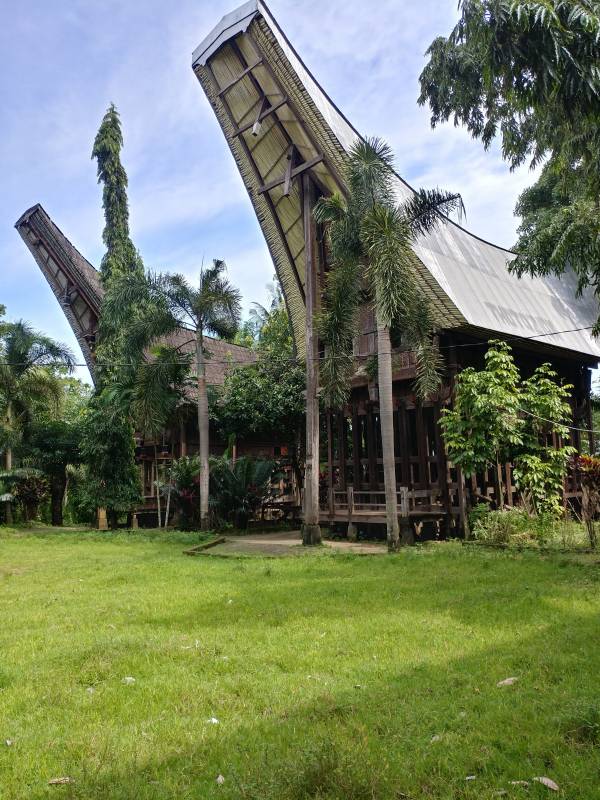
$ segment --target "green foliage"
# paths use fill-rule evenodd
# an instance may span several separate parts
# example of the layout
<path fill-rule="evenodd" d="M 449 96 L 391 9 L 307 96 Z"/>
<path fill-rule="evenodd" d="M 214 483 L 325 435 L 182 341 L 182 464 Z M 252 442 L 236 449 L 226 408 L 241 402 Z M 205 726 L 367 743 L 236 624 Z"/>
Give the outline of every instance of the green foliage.
<path fill-rule="evenodd" d="M 126 274 L 143 274 L 143 265 L 141 259 L 130 238 L 129 229 L 129 216 L 127 192 L 128 178 L 121 161 L 121 154 L 123 139 L 120 118 L 115 107 L 112 103 L 104 116 L 94 142 L 92 156 L 97 162 L 97 170 L 98 182 L 103 184 L 103 206 L 105 218 L 105 226 L 103 232 L 103 241 L 107 249 L 101 264 L 101 274 L 105 288 L 110 288 L 111 278 Z"/>
<path fill-rule="evenodd" d="M 23 519 L 27 522 L 35 520 L 38 516 L 40 504 L 47 498 L 49 486 L 46 478 L 41 471 L 33 468 L 19 468 L 11 471 L 2 473 L 0 477 L 23 513 Z"/>
<path fill-rule="evenodd" d="M 519 373 L 512 356 L 511 349 L 505 342 L 492 341 L 486 354 L 484 370 L 478 371 L 472 368 L 463 369 L 456 377 L 454 400 L 452 409 L 446 409 L 440 422 L 449 457 L 456 466 L 460 466 L 465 474 L 469 476 L 499 462 L 507 461 L 514 448 L 523 443 L 522 421 L 519 415 L 520 406 Z"/>
<path fill-rule="evenodd" d="M 75 358 L 68 348 L 33 329 L 28 323 L 21 320 L 14 323 L 4 323 L 0 331 L 0 449 L 13 448 L 27 438 L 34 419 L 42 417 L 55 419 L 61 410 L 64 394 L 60 374 L 71 370 Z M 59 365 L 65 365 L 59 370 Z"/>
<path fill-rule="evenodd" d="M 590 286 L 598 299 L 600 279 L 600 112 L 600 3 L 590 0 L 460 0 L 461 17 L 448 38 L 438 37 L 428 49 L 430 59 L 421 76 L 420 104 L 430 105 L 432 127 L 453 118 L 455 125 L 462 124 L 488 148 L 496 135 L 501 137 L 503 155 L 513 168 L 530 158 L 533 165 L 547 162 L 537 183 L 522 194 L 515 212 L 522 217 L 517 248 L 518 256 L 511 266 L 518 274 L 562 274 L 568 264 L 577 274 L 580 290 Z"/>
<path fill-rule="evenodd" d="M 262 502 L 269 494 L 271 481 L 275 467 L 275 462 L 267 460 L 255 460 L 248 457 L 241 457 L 234 462 L 230 459 L 225 457 L 211 460 L 211 502 L 216 515 L 226 521 L 233 522 L 236 528 L 245 529 L 249 520 L 260 508 Z"/>
<path fill-rule="evenodd" d="M 543 515 L 532 517 L 525 509 L 515 508 L 508 508 L 501 511 L 488 511 L 487 506 L 485 511 L 476 515 L 472 530 L 475 539 L 484 543 L 494 545 L 535 546 L 543 546 L 547 541 L 555 519 L 551 516 Z"/>
<path fill-rule="evenodd" d="M 29 441 L 28 459 L 32 461 L 48 476 L 63 475 L 68 465 L 77 465 L 81 460 L 80 446 L 81 442 L 81 431 L 78 423 L 70 423 L 62 420 L 37 423 L 32 429 Z"/>
<path fill-rule="evenodd" d="M 510 462 L 514 464 L 514 478 L 525 502 L 536 512 L 561 513 L 560 492 L 569 457 L 574 450 L 567 446 L 555 448 L 552 443 L 552 436 L 563 437 L 569 432 L 566 426 L 572 414 L 568 401 L 571 386 L 558 384 L 556 372 L 546 363 L 538 367 L 530 378 L 522 380 L 508 344 L 500 341 L 492 341 L 485 357 L 485 367 L 481 372 L 469 367 L 458 374 L 456 381 L 453 408 L 445 410 L 440 422 L 449 457 L 468 476 L 501 463 Z"/>
<path fill-rule="evenodd" d="M 200 461 L 197 456 L 184 456 L 172 462 L 171 479 L 173 486 L 174 499 L 178 505 L 180 517 L 179 525 L 183 530 L 193 529 L 197 520 L 197 515 L 199 492 Z"/>
<path fill-rule="evenodd" d="M 554 162 L 549 162 L 544 168 L 538 181 L 520 195 L 515 213 L 521 217 L 516 248 L 518 255 L 510 268 L 520 275 L 561 275 L 568 268 L 574 269 L 578 280 L 578 291 L 582 292 L 589 287 L 593 289 L 596 299 L 600 301 L 600 208 L 598 204 L 599 188 L 588 191 L 582 175 L 582 165 L 576 165 L 567 173 L 558 171 Z M 597 335 L 600 331 L 598 321 L 593 331 Z"/>
<path fill-rule="evenodd" d="M 460 20 L 448 37 L 435 38 L 427 52 L 430 59 L 421 76 L 420 104 L 430 104 L 432 126 L 453 118 L 455 125 L 463 125 L 488 148 L 496 135 L 501 135 L 503 154 L 512 166 L 518 166 L 530 155 L 535 165 L 548 153 L 569 163 L 589 156 L 597 160 L 597 117 L 600 92 L 600 3 L 590 0 L 460 0 Z"/>
<path fill-rule="evenodd" d="M 345 171 L 345 177 L 349 192 L 347 201 L 339 195 L 319 199 L 315 209 L 315 219 L 327 228 L 333 264 L 327 279 L 324 307 L 319 322 L 319 332 L 326 348 L 320 372 L 325 404 L 339 408 L 346 401 L 354 366 L 352 346 L 356 331 L 359 305 L 365 298 L 372 303 L 378 319 L 386 326 L 399 325 L 407 344 L 416 351 L 418 376 L 416 387 L 418 394 L 423 397 L 436 391 L 440 383 L 439 371 L 440 361 L 432 342 L 434 324 L 428 301 L 417 288 L 418 263 L 411 248 L 416 237 L 425 231 L 431 230 L 443 221 L 441 213 L 463 208 L 460 197 L 439 191 L 419 192 L 398 208 L 395 202 L 393 161 L 390 147 L 379 139 L 358 140 L 350 152 Z"/>
<path fill-rule="evenodd" d="M 295 443 L 303 425 L 304 407 L 305 374 L 303 368 L 295 363 L 293 357 L 293 342 L 288 316 L 280 293 L 275 294 L 270 310 L 263 309 L 260 325 L 257 331 L 257 361 L 253 364 L 240 366 L 227 372 L 224 385 L 212 409 L 215 422 L 226 440 L 233 434 L 241 439 L 257 435 L 267 437 L 275 436 L 280 440 Z"/>
<path fill-rule="evenodd" d="M 241 439 L 256 435 L 273 436 L 290 443 L 295 442 L 303 424 L 305 376 L 302 367 L 268 353 L 260 352 L 256 363 L 231 370 L 226 377 L 224 387 L 213 410 L 218 426 L 226 439 L 232 434 Z"/>
<path fill-rule="evenodd" d="M 81 456 L 87 468 L 85 482 L 80 486 L 79 498 L 80 506 L 91 514 L 98 508 L 103 507 L 112 516 L 131 512 L 141 500 L 140 481 L 138 470 L 134 461 L 134 432 L 131 424 L 119 410 L 111 406 L 110 398 L 105 394 L 101 394 L 90 402 L 82 423 Z"/>

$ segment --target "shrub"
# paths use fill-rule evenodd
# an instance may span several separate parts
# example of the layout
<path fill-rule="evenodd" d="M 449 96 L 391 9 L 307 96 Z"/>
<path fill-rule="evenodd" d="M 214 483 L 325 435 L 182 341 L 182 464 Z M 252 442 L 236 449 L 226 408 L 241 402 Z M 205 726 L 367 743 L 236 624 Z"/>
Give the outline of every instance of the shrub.
<path fill-rule="evenodd" d="M 494 545 L 531 546 L 545 546 L 553 539 L 556 532 L 556 518 L 551 514 L 531 515 L 521 508 L 510 508 L 499 511 L 484 511 L 477 514 L 473 523 L 473 535 L 478 541 Z"/>
<path fill-rule="evenodd" d="M 596 549 L 597 540 L 595 526 L 595 521 L 600 505 L 600 458 L 584 455 L 575 455 L 572 461 L 573 468 L 579 472 L 582 486 L 582 517 L 587 530 L 591 548 Z"/>
<path fill-rule="evenodd" d="M 237 528 L 246 529 L 249 520 L 259 509 L 263 501 L 269 494 L 271 481 L 276 464 L 269 460 L 256 460 L 246 457 L 241 457 L 234 462 L 225 457 L 211 461 L 211 501 L 214 510 L 223 520 L 233 522 Z"/>

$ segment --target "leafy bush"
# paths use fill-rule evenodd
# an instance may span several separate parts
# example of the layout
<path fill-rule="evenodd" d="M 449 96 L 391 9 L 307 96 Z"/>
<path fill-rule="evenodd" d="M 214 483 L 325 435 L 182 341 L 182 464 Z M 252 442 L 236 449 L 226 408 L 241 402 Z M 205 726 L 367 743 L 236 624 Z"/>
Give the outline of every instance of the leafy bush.
<path fill-rule="evenodd" d="M 29 522 L 34 520 L 38 517 L 40 504 L 47 499 L 49 487 L 46 478 L 40 470 L 29 468 L 22 468 L 3 473 L 1 477 L 4 484 L 9 488 L 14 499 L 22 511 L 24 521 Z"/>
<path fill-rule="evenodd" d="M 199 486 L 200 464 L 198 456 L 184 456 L 173 462 L 171 475 L 174 497 L 178 504 L 180 516 L 179 524 L 184 531 L 193 527 L 199 512 Z"/>
<path fill-rule="evenodd" d="M 474 538 L 478 541 L 490 545 L 512 547 L 527 547 L 548 548 L 568 550 L 581 549 L 588 546 L 583 526 L 572 520 L 564 518 L 559 519 L 551 512 L 537 515 L 528 513 L 524 508 L 510 508 L 500 511 L 490 510 L 487 505 L 480 504 L 473 509 L 470 519 Z"/>
<path fill-rule="evenodd" d="M 269 494 L 271 481 L 276 464 L 269 460 L 256 460 L 246 457 L 241 457 L 234 462 L 224 457 L 212 460 L 210 477 L 211 483 L 211 502 L 214 510 L 223 520 L 231 522 L 240 529 L 245 529 L 251 516 L 255 514 L 260 507 L 262 502 Z"/>

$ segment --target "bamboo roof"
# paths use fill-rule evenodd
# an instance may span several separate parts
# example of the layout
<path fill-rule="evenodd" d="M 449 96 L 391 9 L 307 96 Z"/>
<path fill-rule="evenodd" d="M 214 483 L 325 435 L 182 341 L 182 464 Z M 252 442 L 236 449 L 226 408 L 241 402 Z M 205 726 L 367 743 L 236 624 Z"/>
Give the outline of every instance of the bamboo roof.
<path fill-rule="evenodd" d="M 305 316 L 304 238 L 300 181 L 293 178 L 306 169 L 324 193 L 345 189 L 342 177 L 349 150 L 360 135 L 340 111 L 311 74 L 262 0 L 250 0 L 223 18 L 194 52 L 192 67 L 216 115 L 238 167 L 269 248 L 284 293 L 299 354 L 304 354 Z M 537 339 L 540 343 L 598 359 L 600 347 L 589 330 L 596 320 L 598 309 L 593 296 L 577 297 L 576 276 L 568 268 L 562 277 L 518 278 L 508 272 L 507 264 L 515 255 L 476 236 L 450 220 L 432 234 L 420 238 L 414 247 L 421 290 L 430 300 L 440 328 L 478 330 L 487 335 L 497 334 L 530 338 L 547 332 L 554 335 Z M 414 190 L 398 175 L 395 190 L 399 202 L 408 197 Z"/>
<path fill-rule="evenodd" d="M 94 347 L 104 291 L 99 273 L 69 240 L 41 206 L 37 204 L 24 213 L 15 224 L 16 228 L 49 284 L 73 330 L 93 380 L 95 371 Z M 250 349 L 221 340 L 204 336 L 204 342 L 208 357 L 206 364 L 207 382 L 212 385 L 222 385 L 229 369 L 235 366 L 253 363 L 257 355 Z M 193 352 L 195 347 L 191 332 L 180 328 L 176 333 L 161 340 L 165 344 L 181 348 L 185 352 Z M 195 365 L 191 372 L 195 375 Z"/>

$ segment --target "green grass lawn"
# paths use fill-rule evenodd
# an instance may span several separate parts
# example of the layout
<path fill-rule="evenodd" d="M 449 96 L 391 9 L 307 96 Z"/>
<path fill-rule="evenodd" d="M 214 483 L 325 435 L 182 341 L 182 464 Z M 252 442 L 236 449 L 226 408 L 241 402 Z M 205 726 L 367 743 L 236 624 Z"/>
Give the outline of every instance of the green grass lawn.
<path fill-rule="evenodd" d="M 396 556 L 365 557 L 314 552 L 303 558 L 276 559 L 185 557 L 181 550 L 198 541 L 198 535 L 5 532 L 0 533 L 0 799 L 72 798 L 116 800 L 234 798 L 270 799 L 493 798 L 556 797 L 555 792 L 536 782 L 526 788 L 509 783 L 546 775 L 560 785 L 560 797 L 584 800 L 600 798 L 600 566 L 594 558 L 505 553 L 451 544 L 409 549 Z M 52 778 L 71 777 L 67 785 L 48 785 Z M 496 683 L 514 675 L 516 684 L 499 688 Z"/>

